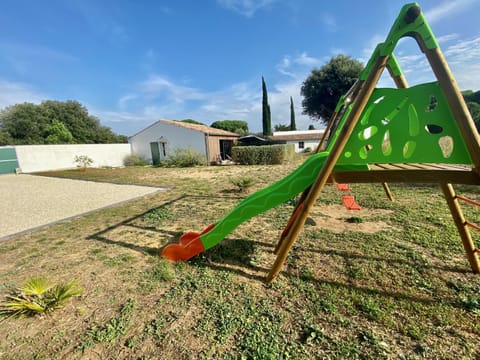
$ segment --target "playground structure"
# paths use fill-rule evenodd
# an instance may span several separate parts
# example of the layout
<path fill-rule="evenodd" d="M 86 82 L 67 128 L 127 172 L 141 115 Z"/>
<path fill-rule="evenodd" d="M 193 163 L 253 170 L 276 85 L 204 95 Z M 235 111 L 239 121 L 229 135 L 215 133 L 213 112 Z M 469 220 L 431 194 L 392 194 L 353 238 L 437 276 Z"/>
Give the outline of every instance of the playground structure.
<path fill-rule="evenodd" d="M 200 233 L 190 232 L 183 235 L 177 244 L 166 245 L 161 255 L 173 261 L 187 260 L 217 244 L 243 222 L 302 193 L 301 197 L 286 226 L 275 249 L 276 259 L 267 278 L 267 282 L 272 282 L 278 275 L 310 212 L 327 182 L 344 183 L 382 183 L 388 197 L 393 198 L 386 183 L 437 183 L 441 188 L 462 241 L 473 273 L 480 273 L 479 249 L 475 246 L 469 229 L 480 230 L 480 226 L 465 220 L 460 201 L 479 206 L 478 202 L 456 194 L 452 184 L 480 185 L 480 138 L 461 94 L 436 40 L 418 4 L 412 2 L 402 8 L 385 41 L 378 45 L 358 80 L 340 100 L 316 152 L 297 169 L 283 179 L 251 195 L 242 201 L 226 216 Z M 414 38 L 430 64 L 437 81 L 409 87 L 393 53 L 398 41 L 405 36 Z M 376 88 L 379 79 L 386 68 L 398 88 Z M 322 150 L 328 139 L 328 145 Z"/>

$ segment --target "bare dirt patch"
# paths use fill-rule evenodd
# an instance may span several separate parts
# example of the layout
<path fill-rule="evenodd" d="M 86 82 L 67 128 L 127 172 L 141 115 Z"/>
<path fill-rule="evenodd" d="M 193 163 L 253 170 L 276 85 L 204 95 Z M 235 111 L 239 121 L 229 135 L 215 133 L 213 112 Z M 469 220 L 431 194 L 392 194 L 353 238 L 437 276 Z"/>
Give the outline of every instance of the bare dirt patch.
<path fill-rule="evenodd" d="M 369 219 L 388 215 L 392 213 L 392 210 L 363 208 L 360 210 L 349 210 L 341 205 L 327 205 L 323 206 L 315 206 L 311 214 L 316 225 L 315 226 L 320 229 L 326 229 L 336 233 L 340 233 L 348 231 L 355 231 L 370 234 L 386 230 L 394 230 L 399 231 L 400 229 L 382 220 L 369 220 Z"/>

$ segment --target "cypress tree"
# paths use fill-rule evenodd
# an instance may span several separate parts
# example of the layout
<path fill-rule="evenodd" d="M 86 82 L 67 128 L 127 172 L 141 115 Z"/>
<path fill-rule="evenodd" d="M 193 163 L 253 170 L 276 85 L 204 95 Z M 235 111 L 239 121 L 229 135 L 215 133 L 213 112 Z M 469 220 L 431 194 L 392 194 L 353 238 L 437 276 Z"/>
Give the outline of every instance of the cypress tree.
<path fill-rule="evenodd" d="M 290 130 L 294 131 L 295 130 L 296 130 L 295 114 L 293 100 L 291 96 L 290 98 Z"/>
<path fill-rule="evenodd" d="M 263 134 L 264 136 L 268 136 L 272 135 L 271 122 L 271 116 L 270 107 L 268 103 L 268 95 L 266 85 L 263 76 L 262 77 L 262 90 L 263 94 L 262 103 L 262 118 Z"/>

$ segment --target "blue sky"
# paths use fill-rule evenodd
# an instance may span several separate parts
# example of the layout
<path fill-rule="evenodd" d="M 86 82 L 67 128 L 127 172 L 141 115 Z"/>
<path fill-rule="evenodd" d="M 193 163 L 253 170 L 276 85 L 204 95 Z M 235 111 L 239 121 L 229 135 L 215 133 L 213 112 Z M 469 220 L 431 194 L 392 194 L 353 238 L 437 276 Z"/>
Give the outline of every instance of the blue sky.
<path fill-rule="evenodd" d="M 298 128 L 305 129 L 314 122 L 302 113 L 300 87 L 313 67 L 321 67 L 333 56 L 342 53 L 366 62 L 376 44 L 384 40 L 401 7 L 407 2 L 393 0 L 331 1 L 305 0 L 69 0 L 4 0 L 0 15 L 0 109 L 15 103 L 30 102 L 38 103 L 45 99 L 79 101 L 105 125 L 124 135 L 131 135 L 159 119 L 179 119 L 192 118 L 207 124 L 224 119 L 238 119 L 247 121 L 251 131 L 261 131 L 261 76 L 266 77 L 273 124 L 288 124 L 290 95 L 294 100 Z M 437 38 L 461 89 L 480 90 L 480 0 L 426 0 L 419 2 Z M 411 85 L 433 79 L 425 60 L 412 40 L 401 40 L 396 54 Z M 382 79 L 382 84 L 389 85 L 389 79 Z"/>

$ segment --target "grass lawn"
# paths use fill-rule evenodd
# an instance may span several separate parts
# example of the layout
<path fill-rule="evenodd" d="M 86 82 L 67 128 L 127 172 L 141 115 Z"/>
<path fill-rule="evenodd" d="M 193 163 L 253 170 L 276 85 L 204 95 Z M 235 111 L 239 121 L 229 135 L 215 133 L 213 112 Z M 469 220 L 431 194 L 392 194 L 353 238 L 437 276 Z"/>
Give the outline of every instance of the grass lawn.
<path fill-rule="evenodd" d="M 381 185 L 351 185 L 362 210 L 358 212 L 341 210 L 341 193 L 333 186 L 326 186 L 277 281 L 267 286 L 264 279 L 274 260 L 273 249 L 294 205 L 287 203 L 243 224 L 216 247 L 186 263 L 170 263 L 158 257 L 159 249 L 186 231 L 200 231 L 223 216 L 248 194 L 237 191 L 231 180 L 249 177 L 255 180 L 250 192 L 260 189 L 289 173 L 296 164 L 272 166 L 238 166 L 183 169 L 149 168 L 93 169 L 48 173 L 53 176 L 142 185 L 169 186 L 171 190 L 60 223 L 0 243 L 0 301 L 31 276 L 45 276 L 55 282 L 78 280 L 85 291 L 62 308 L 44 317 L 1 319 L 0 359 L 313 359 L 318 358 L 469 359 L 480 358 L 480 276 L 472 274 L 459 237 L 439 187 L 427 185 L 390 185 L 396 201 L 388 202 Z M 479 200 L 480 189 L 462 186 L 456 189 L 463 195 Z M 467 219 L 480 223 L 480 212 L 465 205 Z"/>

